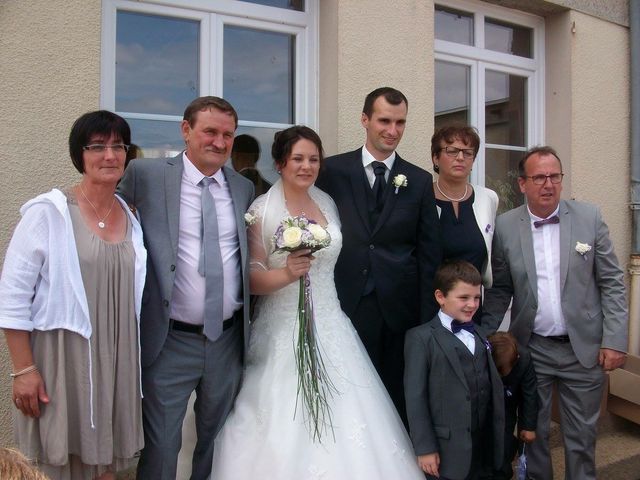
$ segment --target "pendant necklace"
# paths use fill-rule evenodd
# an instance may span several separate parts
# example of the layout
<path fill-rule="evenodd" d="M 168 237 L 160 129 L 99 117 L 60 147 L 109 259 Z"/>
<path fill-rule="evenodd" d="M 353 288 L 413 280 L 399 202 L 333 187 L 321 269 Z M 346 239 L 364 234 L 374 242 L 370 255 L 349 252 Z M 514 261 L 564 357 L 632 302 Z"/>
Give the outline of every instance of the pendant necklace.
<path fill-rule="evenodd" d="M 465 189 L 463 194 L 461 197 L 457 199 L 449 197 L 448 195 L 444 193 L 444 191 L 440 188 L 439 184 L 439 180 L 436 180 L 436 186 L 439 192 L 447 199 L 453 202 L 459 202 L 463 200 L 466 196 L 468 192 L 468 184 L 469 183 L 465 184 Z"/>
<path fill-rule="evenodd" d="M 81 184 L 79 184 L 80 189 L 82 194 L 84 198 L 89 204 L 93 209 L 95 214 L 98 219 L 97 225 L 100 229 L 104 229 L 106 225 L 105 221 L 110 214 L 114 206 L 115 202 L 115 195 L 113 198 L 112 203 L 108 211 L 104 217 L 100 218 L 97 210 L 93 203 L 87 197 Z"/>

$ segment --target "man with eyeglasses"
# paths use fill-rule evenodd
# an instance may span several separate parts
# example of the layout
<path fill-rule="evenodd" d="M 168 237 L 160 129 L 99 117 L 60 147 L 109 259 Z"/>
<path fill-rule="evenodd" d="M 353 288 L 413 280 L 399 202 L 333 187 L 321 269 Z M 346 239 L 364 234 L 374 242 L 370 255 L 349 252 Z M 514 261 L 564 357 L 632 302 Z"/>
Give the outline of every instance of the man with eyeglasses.
<path fill-rule="evenodd" d="M 552 385 L 556 383 L 561 413 L 561 424 L 565 450 L 565 478 L 572 480 L 596 479 L 595 464 L 596 425 L 599 413 L 605 372 L 623 366 L 627 344 L 628 314 L 622 270 L 618 263 L 608 231 L 597 206 L 572 200 L 561 200 L 563 174 L 561 161 L 553 148 L 546 146 L 530 149 L 520 162 L 518 184 L 528 203 L 497 217 L 492 256 L 493 286 L 485 294 L 483 327 L 492 332 L 498 328 L 512 299 L 513 303 L 509 328 L 519 342 L 529 348 L 538 379 L 539 413 L 536 432 L 538 440 L 527 446 L 528 478 L 543 480 L 554 478 L 548 442 L 550 420 Z"/>

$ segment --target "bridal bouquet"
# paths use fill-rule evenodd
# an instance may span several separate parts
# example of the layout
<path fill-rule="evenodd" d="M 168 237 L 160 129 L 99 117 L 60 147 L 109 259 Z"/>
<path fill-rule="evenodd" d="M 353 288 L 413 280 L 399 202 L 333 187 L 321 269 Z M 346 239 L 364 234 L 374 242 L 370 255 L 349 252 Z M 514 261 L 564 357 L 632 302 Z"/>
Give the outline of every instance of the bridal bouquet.
<path fill-rule="evenodd" d="M 303 404 L 311 422 L 313 438 L 320 441 L 322 432 L 327 425 L 333 430 L 330 415 L 330 409 L 327 397 L 332 395 L 335 389 L 327 373 L 317 341 L 310 281 L 309 275 L 305 274 L 299 281 L 299 297 L 297 310 L 298 328 L 298 338 L 295 346 L 295 357 L 298 376 L 298 385 L 296 403 L 296 411 L 299 399 Z M 294 217 L 286 217 L 282 220 L 273 237 L 274 246 L 276 251 L 285 252 L 293 252 L 303 249 L 308 249 L 314 252 L 328 246 L 331 242 L 331 238 L 327 230 L 320 225 L 302 215 Z"/>

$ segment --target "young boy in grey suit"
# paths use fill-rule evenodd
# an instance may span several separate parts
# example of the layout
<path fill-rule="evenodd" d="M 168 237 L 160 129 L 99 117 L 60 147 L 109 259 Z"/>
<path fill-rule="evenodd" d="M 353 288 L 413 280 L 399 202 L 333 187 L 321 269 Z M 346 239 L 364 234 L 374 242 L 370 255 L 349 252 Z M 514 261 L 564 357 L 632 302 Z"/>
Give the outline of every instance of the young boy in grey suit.
<path fill-rule="evenodd" d="M 475 330 L 472 318 L 478 308 L 481 295 L 481 274 L 467 261 L 452 261 L 442 265 L 437 272 L 434 281 L 435 297 L 441 309 L 430 322 L 407 331 L 405 342 L 405 368 L 404 385 L 410 434 L 420 466 L 429 478 L 456 480 L 479 479 L 501 465 L 503 457 L 504 425 L 503 389 L 500 377 L 491 356 L 490 345 L 483 334 Z"/>

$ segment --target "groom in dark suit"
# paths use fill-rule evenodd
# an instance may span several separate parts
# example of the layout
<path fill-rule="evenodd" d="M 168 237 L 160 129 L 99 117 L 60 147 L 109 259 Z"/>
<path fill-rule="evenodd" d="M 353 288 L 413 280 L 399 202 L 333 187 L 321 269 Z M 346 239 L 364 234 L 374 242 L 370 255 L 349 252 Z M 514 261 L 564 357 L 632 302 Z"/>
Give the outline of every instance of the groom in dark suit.
<path fill-rule="evenodd" d="M 361 122 L 366 132 L 366 144 L 354 151 L 327 158 L 316 184 L 333 198 L 338 208 L 342 225 L 343 245 L 335 270 L 335 281 L 342 308 L 350 318 L 405 424 L 406 420 L 403 386 L 403 353 L 405 332 L 410 328 L 431 319 L 438 310 L 433 291 L 433 277 L 441 259 L 441 241 L 431 174 L 400 158 L 396 151 L 405 129 L 408 105 L 406 97 L 397 89 L 382 87 L 371 92 L 365 99 Z"/>
<path fill-rule="evenodd" d="M 195 414 L 197 440 L 192 463 L 192 480 L 206 480 L 210 475 L 215 437 L 231 408 L 240 384 L 244 351 L 247 347 L 249 331 L 248 304 L 249 295 L 247 242 L 244 215 L 253 197 L 253 184 L 225 165 L 230 154 L 237 125 L 237 114 L 229 103 L 219 97 L 199 97 L 187 106 L 180 128 L 187 148 L 174 158 L 140 159 L 131 162 L 118 189 L 119 193 L 137 208 L 143 229 L 145 245 L 148 251 L 147 277 L 142 302 L 140 334 L 142 364 L 144 447 L 138 466 L 137 477 L 142 480 L 175 480 L 182 425 L 191 392 L 196 391 Z"/>
<path fill-rule="evenodd" d="M 553 149 L 545 146 L 531 149 L 520 162 L 518 184 L 528 203 L 498 217 L 493 241 L 492 256 L 493 286 L 485 293 L 482 326 L 490 331 L 498 328 L 512 299 L 510 329 L 520 344 L 529 348 L 537 376 L 539 409 L 536 431 L 537 440 L 527 447 L 529 479 L 544 480 L 554 478 L 548 443 L 552 385 L 557 385 L 561 415 L 561 424 L 565 450 L 565 478 L 572 480 L 595 480 L 595 456 L 596 426 L 601 402 L 604 372 L 622 366 L 625 358 L 628 316 L 622 270 L 619 266 L 607 228 L 597 207 L 581 202 L 560 199 L 563 175 L 560 159 Z"/>

